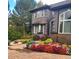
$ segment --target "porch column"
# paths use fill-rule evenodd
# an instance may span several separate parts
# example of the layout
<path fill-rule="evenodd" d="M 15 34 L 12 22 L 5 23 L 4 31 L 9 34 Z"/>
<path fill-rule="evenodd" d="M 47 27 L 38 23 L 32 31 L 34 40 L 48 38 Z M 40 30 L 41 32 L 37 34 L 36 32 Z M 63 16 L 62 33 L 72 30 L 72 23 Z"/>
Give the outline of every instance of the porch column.
<path fill-rule="evenodd" d="M 35 33 L 35 25 L 34 27 L 34 35 Z"/>
<path fill-rule="evenodd" d="M 39 25 L 39 33 L 41 30 L 41 25 Z"/>

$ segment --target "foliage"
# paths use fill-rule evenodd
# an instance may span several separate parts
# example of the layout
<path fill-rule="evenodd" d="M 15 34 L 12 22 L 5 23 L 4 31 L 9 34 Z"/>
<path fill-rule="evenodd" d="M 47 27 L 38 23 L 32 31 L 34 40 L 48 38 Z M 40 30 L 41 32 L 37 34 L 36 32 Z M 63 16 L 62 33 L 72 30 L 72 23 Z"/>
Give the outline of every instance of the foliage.
<path fill-rule="evenodd" d="M 46 35 L 42 34 L 40 34 L 39 37 L 41 40 L 41 41 L 45 41 L 47 39 Z"/>
<path fill-rule="evenodd" d="M 46 44 L 54 42 L 53 41 L 53 39 L 51 38 L 47 38 L 45 41 Z"/>
<path fill-rule="evenodd" d="M 30 50 L 31 49 L 37 51 L 49 52 L 50 53 L 62 54 L 66 55 L 69 54 L 68 47 L 64 47 L 63 49 L 62 44 L 56 43 L 52 43 L 50 44 L 37 44 L 39 45 L 35 44 L 31 44 Z M 29 46 L 30 46 L 30 45 L 29 44 Z"/>
<path fill-rule="evenodd" d="M 35 40 L 30 39 L 29 40 L 28 39 L 26 44 L 28 45 L 33 44 L 31 43 Z"/>
<path fill-rule="evenodd" d="M 15 9 L 18 13 L 20 16 L 24 16 L 28 14 L 27 12 L 35 7 L 36 2 L 33 0 L 18 0 L 20 1 L 16 1 L 16 4 Z"/>
<path fill-rule="evenodd" d="M 38 43 L 38 44 L 42 44 L 40 45 L 44 44 L 45 41 L 41 41 L 41 39 Z"/>
<path fill-rule="evenodd" d="M 32 32 L 29 32 L 28 35 L 32 35 Z"/>
<path fill-rule="evenodd" d="M 21 33 L 17 31 L 12 28 L 8 30 L 8 38 L 11 42 L 12 41 L 19 39 L 21 37 Z"/>
<path fill-rule="evenodd" d="M 43 32 L 39 32 L 36 34 L 43 34 Z"/>
<path fill-rule="evenodd" d="M 23 35 L 27 34 L 26 33 L 31 31 L 31 22 L 32 16 L 30 12 L 28 11 L 34 8 L 36 4 L 37 3 L 33 0 L 19 0 L 15 2 L 17 3 L 16 4 L 15 9 L 19 15 L 20 21 L 22 22 L 19 22 L 23 28 Z M 28 22 L 30 24 L 25 24 Z M 30 26 L 25 26 L 28 25 Z M 18 19 L 18 21 L 19 21 L 19 20 Z"/>
<path fill-rule="evenodd" d="M 43 2 L 41 1 L 39 1 L 36 6 L 38 8 L 43 6 Z"/>
<path fill-rule="evenodd" d="M 29 34 L 21 36 L 21 39 L 29 39 L 33 38 L 33 35 L 27 35 Z"/>
<path fill-rule="evenodd" d="M 39 40 L 39 36 L 38 35 L 34 35 L 32 39 L 35 40 Z"/>
<path fill-rule="evenodd" d="M 24 44 L 26 44 L 28 39 L 21 39 L 21 42 Z"/>

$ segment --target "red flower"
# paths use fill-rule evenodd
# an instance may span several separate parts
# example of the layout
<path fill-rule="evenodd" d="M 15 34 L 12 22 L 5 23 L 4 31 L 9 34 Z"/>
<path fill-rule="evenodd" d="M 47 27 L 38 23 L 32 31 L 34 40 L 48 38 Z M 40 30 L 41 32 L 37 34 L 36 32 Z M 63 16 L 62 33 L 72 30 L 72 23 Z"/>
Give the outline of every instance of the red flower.
<path fill-rule="evenodd" d="M 51 45 L 45 45 L 44 51 L 47 52 L 53 53 L 53 50 Z"/>
<path fill-rule="evenodd" d="M 38 45 L 36 48 L 37 51 L 43 51 L 44 47 L 44 45 Z"/>
<path fill-rule="evenodd" d="M 67 54 L 67 49 L 65 48 L 61 48 L 59 53 L 62 54 Z"/>

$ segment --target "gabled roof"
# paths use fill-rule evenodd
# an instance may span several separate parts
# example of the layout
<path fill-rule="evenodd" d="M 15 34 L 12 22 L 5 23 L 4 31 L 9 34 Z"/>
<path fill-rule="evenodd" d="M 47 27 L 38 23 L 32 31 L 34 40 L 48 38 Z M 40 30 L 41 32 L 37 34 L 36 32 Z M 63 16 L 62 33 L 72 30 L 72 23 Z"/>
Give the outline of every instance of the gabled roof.
<path fill-rule="evenodd" d="M 67 0 L 65 1 L 60 2 L 50 5 L 51 10 L 52 9 L 57 8 L 69 7 L 71 7 L 71 0 Z"/>
<path fill-rule="evenodd" d="M 65 1 L 60 2 L 53 4 L 49 5 L 45 5 L 41 7 L 32 9 L 31 11 L 30 9 L 30 12 L 34 12 L 40 10 L 47 9 L 51 10 L 49 9 L 60 9 L 64 7 L 64 8 L 67 7 L 71 7 L 71 0 L 67 0 Z"/>
<path fill-rule="evenodd" d="M 48 5 L 42 5 L 44 6 L 33 8 L 35 9 L 30 10 L 30 12 L 34 12 L 40 10 L 46 9 L 50 9 L 50 6 Z"/>
<path fill-rule="evenodd" d="M 65 5 L 72 3 L 69 1 L 63 1 L 61 2 L 50 5 L 51 9 L 52 8 L 60 6 Z"/>

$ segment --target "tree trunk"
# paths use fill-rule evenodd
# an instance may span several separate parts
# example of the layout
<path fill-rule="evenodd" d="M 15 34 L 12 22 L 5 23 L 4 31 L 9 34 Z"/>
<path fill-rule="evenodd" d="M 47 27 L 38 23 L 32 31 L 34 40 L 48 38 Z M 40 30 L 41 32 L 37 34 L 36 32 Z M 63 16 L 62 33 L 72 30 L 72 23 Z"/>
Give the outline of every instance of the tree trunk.
<path fill-rule="evenodd" d="M 23 35 L 24 37 L 26 33 L 25 32 L 25 24 L 23 22 Z"/>

